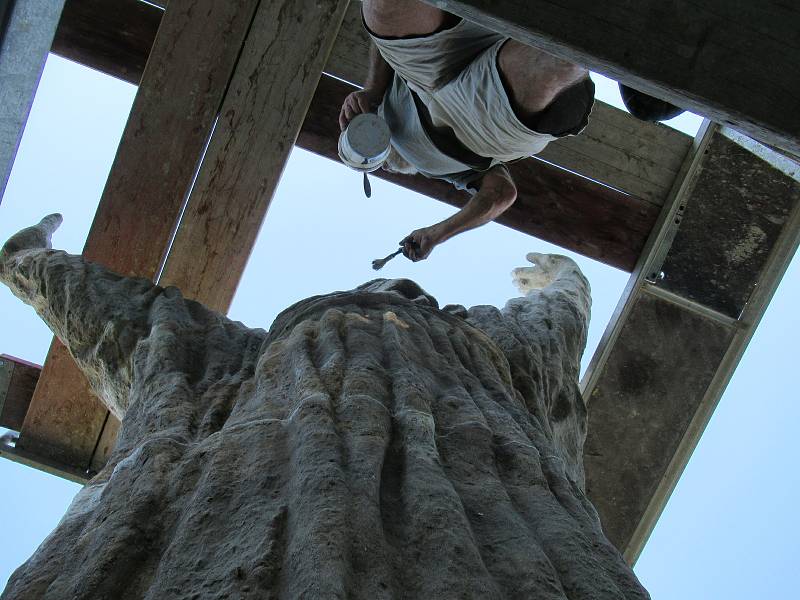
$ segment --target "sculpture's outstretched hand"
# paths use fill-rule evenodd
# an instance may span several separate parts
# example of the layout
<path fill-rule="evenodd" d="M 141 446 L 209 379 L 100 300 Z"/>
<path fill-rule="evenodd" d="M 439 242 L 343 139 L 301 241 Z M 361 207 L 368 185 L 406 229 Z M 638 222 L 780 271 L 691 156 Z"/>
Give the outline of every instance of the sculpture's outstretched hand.
<path fill-rule="evenodd" d="M 517 267 L 512 272 L 513 282 L 521 294 L 526 295 L 531 291 L 543 289 L 552 284 L 562 273 L 566 269 L 577 269 L 577 266 L 572 259 L 562 255 L 552 254 L 546 254 L 531 252 L 526 255 L 526 259 L 535 266 L 529 267 Z"/>
<path fill-rule="evenodd" d="M 0 263 L 13 254 L 24 250 L 39 249 L 48 249 L 52 248 L 51 239 L 53 234 L 63 222 L 63 218 L 58 212 L 45 217 L 36 225 L 23 229 L 14 235 L 5 243 L 0 251 Z"/>

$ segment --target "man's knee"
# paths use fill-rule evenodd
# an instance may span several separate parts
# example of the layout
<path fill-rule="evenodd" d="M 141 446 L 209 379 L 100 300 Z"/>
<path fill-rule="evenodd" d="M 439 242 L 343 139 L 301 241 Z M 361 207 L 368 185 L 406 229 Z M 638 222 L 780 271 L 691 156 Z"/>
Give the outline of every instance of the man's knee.
<path fill-rule="evenodd" d="M 503 46 L 498 57 L 498 67 L 505 87 L 515 109 L 528 116 L 542 110 L 562 91 L 588 76 L 589 72 L 583 67 L 556 57 L 536 48 L 530 47 L 510 39 Z"/>
<path fill-rule="evenodd" d="M 370 31 L 381 37 L 403 37 L 428 35 L 446 27 L 454 16 L 450 14 L 417 0 L 365 0 L 362 4 L 362 10 L 365 22 Z"/>

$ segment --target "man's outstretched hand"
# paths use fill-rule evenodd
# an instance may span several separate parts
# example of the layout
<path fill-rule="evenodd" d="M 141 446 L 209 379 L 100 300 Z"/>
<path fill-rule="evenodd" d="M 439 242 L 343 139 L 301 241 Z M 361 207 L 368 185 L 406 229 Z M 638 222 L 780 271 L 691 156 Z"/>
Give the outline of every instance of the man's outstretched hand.
<path fill-rule="evenodd" d="M 440 243 L 441 239 L 437 229 L 433 226 L 416 230 L 404 238 L 400 243 L 402 247 L 404 256 L 415 262 L 426 259 L 430 254 L 436 245 Z"/>
<path fill-rule="evenodd" d="M 346 97 L 341 109 L 339 119 L 340 129 L 343 131 L 354 117 L 359 114 L 372 112 L 376 111 L 382 100 L 383 94 L 374 90 L 365 89 L 353 92 Z"/>
<path fill-rule="evenodd" d="M 531 252 L 527 254 L 526 258 L 533 266 L 515 268 L 512 272 L 512 281 L 522 295 L 526 295 L 532 291 L 544 289 L 550 285 L 561 276 L 563 272 L 570 270 L 580 270 L 574 261 L 568 257 L 556 254 L 547 254 Z"/>

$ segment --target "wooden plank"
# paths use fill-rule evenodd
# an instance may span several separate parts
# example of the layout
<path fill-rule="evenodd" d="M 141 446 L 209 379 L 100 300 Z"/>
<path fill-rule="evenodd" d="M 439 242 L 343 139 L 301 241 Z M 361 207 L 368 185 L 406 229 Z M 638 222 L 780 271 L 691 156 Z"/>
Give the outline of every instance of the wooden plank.
<path fill-rule="evenodd" d="M 20 430 L 20 438 L 16 447 L 32 456 L 41 456 L 56 464 L 66 465 L 85 471 L 107 416 L 108 411 L 91 392 L 87 382 L 62 344 L 55 338 L 49 350 L 46 361 Z"/>
<path fill-rule="evenodd" d="M 283 0 L 260 4 L 221 111 L 220 117 L 159 282 L 163 285 L 177 285 L 187 297 L 197 300 L 212 309 L 226 313 L 245 267 L 273 194 L 295 142 L 347 7 L 348 0 Z"/>
<path fill-rule="evenodd" d="M 105 424 L 90 461 L 88 472 L 92 476 L 103 468 L 106 464 L 115 446 L 117 437 L 121 424 L 120 420 L 112 414 L 109 413 Z"/>
<path fill-rule="evenodd" d="M 258 0 L 239 0 L 220 3 L 213 0 L 173 0 L 162 22 L 84 250 L 85 256 L 123 274 L 154 278 L 157 274 L 184 205 L 184 201 L 250 24 Z M 54 342 L 20 435 L 19 447 L 39 456 L 58 448 L 65 460 L 85 470 L 89 465 L 107 413 L 97 400 L 87 394 L 88 385 L 61 345 Z"/>
<path fill-rule="evenodd" d="M 519 189 L 518 201 L 497 222 L 627 271 L 632 270 L 660 210 L 650 203 L 616 191 L 534 159 L 529 159 L 510 166 Z M 297 143 L 300 147 L 331 159 L 338 160 L 337 145 L 339 130 L 336 117 L 344 97 L 355 88 L 343 82 L 326 77 L 320 83 Z M 419 176 L 398 175 L 378 170 L 373 175 L 458 207 L 466 203 L 468 195 L 455 189 L 448 183 Z"/>
<path fill-rule="evenodd" d="M 39 470 L 50 475 L 57 476 L 82 485 L 86 484 L 89 479 L 89 475 L 85 470 L 69 465 L 57 463 L 50 457 L 36 455 L 17 447 L 18 437 L 10 431 L 0 436 L 0 457 L 25 466 Z"/>
<path fill-rule="evenodd" d="M 577 136 L 559 139 L 549 144 L 538 157 L 648 201 L 658 206 L 662 205 L 693 142 L 690 136 L 664 125 L 645 123 L 639 121 L 627 113 L 600 101 L 596 101 L 586 130 Z"/>
<path fill-rule="evenodd" d="M 665 126 L 639 122 L 625 112 L 598 101 L 587 129 L 582 135 L 559 140 L 549 145 L 541 155 L 543 159 L 661 206 L 691 144 L 689 136 Z M 367 72 L 369 39 L 361 23 L 360 2 L 352 2 L 347 11 L 344 21 L 324 71 L 336 77 L 357 85 L 362 83 Z M 57 51 L 66 56 L 71 55 L 86 64 L 107 72 L 131 71 L 131 81 L 136 79 L 134 72 L 136 62 L 143 64 L 147 43 L 144 39 L 135 46 L 142 53 L 135 61 L 120 53 L 116 58 L 130 61 L 115 69 L 104 64 L 102 56 L 95 56 L 101 50 L 91 37 L 71 35 L 70 31 L 78 28 L 65 21 L 73 13 L 71 8 L 62 26 L 65 30 Z M 112 32 L 104 35 L 119 40 L 120 45 L 126 43 L 122 36 L 125 28 L 134 29 L 132 24 L 120 24 L 102 0 L 67 0 L 71 2 L 87 3 L 81 16 L 95 30 Z M 126 23 L 137 16 L 132 12 L 125 16 Z M 136 32 L 146 31 L 145 27 L 137 25 Z M 152 9 L 150 17 L 155 17 L 158 9 Z M 122 10 L 131 0 L 124 0 Z"/>
<path fill-rule="evenodd" d="M 677 0 L 673 2 L 613 0 L 598 2 L 586 0 L 561 0 L 556 3 L 549 0 L 424 0 L 429 3 L 577 63 L 719 122 L 730 125 L 754 137 L 796 153 L 800 150 L 800 78 L 795 76 L 800 55 L 800 4 L 778 0 L 751 2 L 744 0 Z"/>
<path fill-rule="evenodd" d="M 14 357 L 2 354 L 0 358 L 0 427 L 6 428 L 18 431 L 21 427 L 40 374 L 41 367 Z"/>
<path fill-rule="evenodd" d="M 66 0 L 60 21 L 50 52 L 134 84 L 139 84 L 161 20 L 164 13 L 163 9 L 139 0 L 116 0 L 112 3 L 107 0 Z"/>
<path fill-rule="evenodd" d="M 94 474 L 68 463 L 59 462 L 59 453 L 49 453 L 45 455 L 35 455 L 17 446 L 19 439 L 17 432 L 21 427 L 42 369 L 40 366 L 8 355 L 0 355 L 0 427 L 11 429 L 0 437 L 0 457 L 82 484 Z M 106 457 L 100 456 L 100 451 L 106 450 L 104 446 L 95 453 L 104 465 Z M 116 434 L 116 430 L 111 427 L 108 431 Z"/>

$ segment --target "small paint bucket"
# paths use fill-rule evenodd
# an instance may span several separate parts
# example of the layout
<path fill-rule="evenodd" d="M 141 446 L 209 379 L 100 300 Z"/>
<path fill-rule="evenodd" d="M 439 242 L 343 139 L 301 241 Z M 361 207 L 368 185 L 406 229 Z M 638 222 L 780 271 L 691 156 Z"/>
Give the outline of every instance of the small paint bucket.
<path fill-rule="evenodd" d="M 364 113 L 354 117 L 340 136 L 338 146 L 338 152 L 342 162 L 354 170 L 366 173 L 374 171 L 384 163 L 389 154 L 391 134 L 386 122 L 376 114 Z"/>

